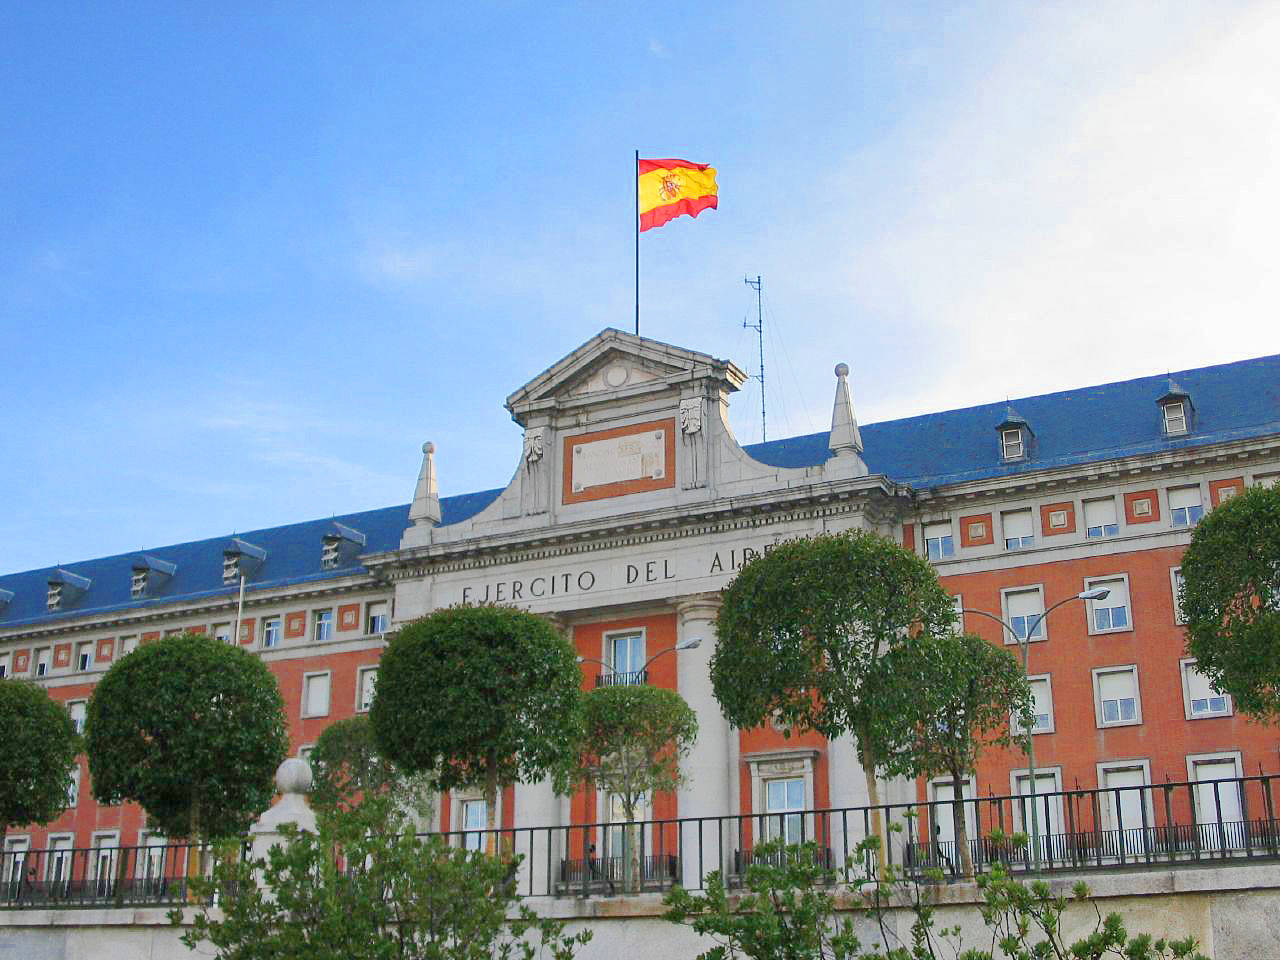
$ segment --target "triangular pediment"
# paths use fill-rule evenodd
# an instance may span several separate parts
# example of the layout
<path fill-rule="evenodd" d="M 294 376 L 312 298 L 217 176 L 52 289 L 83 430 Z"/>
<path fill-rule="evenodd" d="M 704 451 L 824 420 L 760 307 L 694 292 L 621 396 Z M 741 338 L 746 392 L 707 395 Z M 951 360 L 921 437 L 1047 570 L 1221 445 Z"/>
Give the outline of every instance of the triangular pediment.
<path fill-rule="evenodd" d="M 523 417 L 534 410 L 563 408 L 605 402 L 612 398 L 666 389 L 672 385 L 707 378 L 721 381 L 727 390 L 737 390 L 746 375 L 732 363 L 701 353 L 609 328 L 589 340 L 508 397 L 506 407 L 517 421 L 523 422 Z"/>

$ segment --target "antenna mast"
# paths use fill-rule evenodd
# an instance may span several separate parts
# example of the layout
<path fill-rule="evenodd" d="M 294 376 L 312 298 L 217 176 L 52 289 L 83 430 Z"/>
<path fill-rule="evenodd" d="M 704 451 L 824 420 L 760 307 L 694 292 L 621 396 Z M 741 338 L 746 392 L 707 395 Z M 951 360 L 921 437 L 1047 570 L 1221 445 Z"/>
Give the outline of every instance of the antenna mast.
<path fill-rule="evenodd" d="M 744 283 L 756 292 L 757 306 L 757 323 L 753 325 L 744 320 L 743 327 L 749 329 L 754 329 L 758 335 L 759 363 L 759 373 L 754 379 L 758 379 L 761 385 L 761 406 L 762 442 L 767 441 L 766 413 L 765 402 L 765 372 L 763 350 L 762 286 L 762 278 L 758 275 L 756 279 L 744 278 Z"/>

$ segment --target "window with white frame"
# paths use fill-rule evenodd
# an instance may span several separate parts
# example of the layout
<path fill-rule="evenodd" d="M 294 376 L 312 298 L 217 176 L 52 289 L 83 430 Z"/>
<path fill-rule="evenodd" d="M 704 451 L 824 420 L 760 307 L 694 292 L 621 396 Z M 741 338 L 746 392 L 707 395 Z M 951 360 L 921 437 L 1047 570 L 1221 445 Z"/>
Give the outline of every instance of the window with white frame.
<path fill-rule="evenodd" d="M 99 896 L 107 896 L 110 892 L 112 883 L 116 875 L 116 866 L 119 847 L 119 833 L 115 831 L 94 832 L 91 837 L 92 857 L 90 872 L 95 892 Z"/>
<path fill-rule="evenodd" d="M 1043 859 L 1062 856 L 1065 852 L 1061 849 L 1064 832 L 1063 808 L 1061 794 L 1061 772 L 1059 768 L 1037 768 L 1034 786 L 1035 823 L 1040 835 L 1040 852 Z M 1032 782 L 1027 769 L 1013 770 L 1010 777 L 1014 795 L 1021 798 L 1016 808 L 1016 828 L 1030 836 L 1033 828 L 1032 807 Z"/>
<path fill-rule="evenodd" d="M 1166 435 L 1177 435 L 1186 433 L 1188 428 L 1187 424 L 1186 407 L 1184 401 L 1171 401 L 1162 405 L 1163 412 L 1164 428 Z"/>
<path fill-rule="evenodd" d="M 462 801 L 462 811 L 460 827 L 463 833 L 463 846 L 465 850 L 478 851 L 485 849 L 485 836 L 483 832 L 487 826 L 487 805 L 485 799 L 467 799 Z"/>
<path fill-rule="evenodd" d="M 614 684 L 640 684 L 644 682 L 643 667 L 646 661 L 645 634 L 643 630 L 636 630 L 605 634 L 605 660 L 613 670 L 607 681 Z"/>
<path fill-rule="evenodd" d="M 164 878 L 167 847 L 167 840 L 163 835 L 152 831 L 141 830 L 138 835 L 138 868 L 139 878 L 147 891 L 158 890 Z"/>
<path fill-rule="evenodd" d="M 47 841 L 44 881 L 52 888 L 67 885 L 70 879 L 73 852 L 73 836 L 69 834 L 56 835 L 50 834 Z"/>
<path fill-rule="evenodd" d="M 932 835 L 935 842 L 949 846 L 955 842 L 954 814 L 955 784 L 949 777 L 944 780 L 935 780 L 930 783 L 933 805 L 929 811 L 932 822 Z M 972 803 L 975 791 L 973 777 L 961 781 L 961 798 L 967 835 L 971 843 L 976 839 L 976 805 Z M 958 853 L 947 848 L 938 851 L 944 858 L 948 859 L 953 870 L 959 866 Z"/>
<path fill-rule="evenodd" d="M 1196 669 L 1196 661 L 1192 659 L 1185 659 L 1180 662 L 1182 675 L 1186 719 L 1231 715 L 1232 709 L 1230 696 L 1214 689 L 1207 678 Z"/>
<path fill-rule="evenodd" d="M 621 794 L 610 794 L 606 796 L 602 794 L 600 798 L 601 807 L 605 812 L 605 822 L 610 825 L 604 829 L 604 858 L 620 858 L 626 855 L 626 819 L 624 799 Z M 636 821 L 646 820 L 647 799 L 641 796 L 636 805 Z"/>
<path fill-rule="evenodd" d="M 1201 519 L 1204 513 L 1203 501 L 1199 485 L 1170 488 L 1168 494 L 1171 522 L 1173 526 L 1193 526 Z"/>
<path fill-rule="evenodd" d="M 1181 600 L 1181 596 L 1184 585 L 1184 578 L 1180 567 L 1170 568 L 1170 578 L 1174 623 L 1181 624 L 1185 623 Z"/>
<path fill-rule="evenodd" d="M 1025 448 L 1023 433 L 1022 429 L 1017 427 L 1001 429 L 1002 458 L 1007 461 L 1020 459 L 1024 456 Z"/>
<path fill-rule="evenodd" d="M 1201 845 L 1209 850 L 1238 845 L 1241 839 L 1238 828 L 1243 819 L 1243 805 L 1239 787 L 1240 759 L 1238 752 L 1217 754 L 1192 755 L 1187 758 L 1189 779 L 1196 784 L 1194 791 L 1195 815 Z"/>
<path fill-rule="evenodd" d="M 123 636 L 119 638 L 119 656 L 124 657 L 137 649 L 138 643 L 138 638 L 135 634 L 130 636 Z"/>
<path fill-rule="evenodd" d="M 303 745 L 298 748 L 298 757 L 303 760 L 310 762 L 310 758 L 315 749 L 315 744 L 306 744 L 308 745 Z"/>
<path fill-rule="evenodd" d="M 234 645 L 235 641 L 232 635 L 232 623 L 219 623 L 212 626 L 212 634 L 215 639 L 223 643 Z"/>
<path fill-rule="evenodd" d="M 80 643 L 77 647 L 76 658 L 76 670 L 80 672 L 88 671 L 92 667 L 96 645 L 93 641 Z"/>
<path fill-rule="evenodd" d="M 87 701 L 83 700 L 76 700 L 74 701 L 69 701 L 67 705 L 68 712 L 75 728 L 76 734 L 83 734 L 84 730 L 87 710 Z"/>
<path fill-rule="evenodd" d="M 1104 589 L 1109 592 L 1105 598 L 1088 601 L 1089 611 L 1089 633 L 1102 633 L 1131 630 L 1130 602 L 1127 577 L 1117 577 L 1090 579 L 1085 581 L 1085 590 Z"/>
<path fill-rule="evenodd" d="M 261 630 L 261 646 L 265 649 L 274 648 L 279 646 L 282 634 L 282 622 L 279 616 L 263 618 Z"/>
<path fill-rule="evenodd" d="M 1043 592 L 1040 586 L 1002 590 L 1002 598 L 1005 610 L 1005 618 L 1012 631 L 1012 640 L 1007 638 L 1005 643 L 1024 640 L 1035 641 L 1045 639 L 1046 633 L 1044 618 Z"/>
<path fill-rule="evenodd" d="M 358 673 L 357 698 L 357 712 L 367 712 L 372 704 L 376 687 L 378 672 L 378 666 L 361 667 Z"/>
<path fill-rule="evenodd" d="M 803 812 L 814 808 L 814 773 L 817 751 L 808 748 L 788 749 L 748 754 L 743 757 L 750 771 L 752 810 L 763 817 L 763 822 L 757 822 L 757 828 L 763 838 L 785 838 L 786 842 L 799 842 L 801 838 L 814 839 L 812 819 Z"/>
<path fill-rule="evenodd" d="M 304 674 L 302 717 L 316 717 L 328 715 L 330 703 L 330 672 Z"/>
<path fill-rule="evenodd" d="M 382 634 L 386 632 L 389 626 L 388 603 L 384 601 L 368 602 L 366 609 L 366 635 Z"/>
<path fill-rule="evenodd" d="M 48 675 L 51 667 L 51 648 L 46 647 L 35 650 L 34 659 L 35 668 L 34 673 L 36 677 L 43 677 Z"/>
<path fill-rule="evenodd" d="M 1030 729 L 1031 734 L 1050 733 L 1055 731 L 1052 692 L 1050 676 L 1046 674 L 1038 676 L 1028 676 L 1028 683 L 1032 696 L 1032 723 Z M 1011 715 L 1011 729 L 1016 735 L 1023 732 L 1016 715 Z"/>
<path fill-rule="evenodd" d="M 764 785 L 765 840 L 781 838 L 787 844 L 801 843 L 804 838 L 803 813 L 805 809 L 805 785 L 803 777 L 787 777 L 765 780 Z"/>
<path fill-rule="evenodd" d="M 318 643 L 326 642 L 332 637 L 333 617 L 333 610 L 330 608 L 313 611 L 313 642 Z"/>
<path fill-rule="evenodd" d="M 962 633 L 964 630 L 964 607 L 962 595 L 957 594 L 951 598 L 954 612 L 953 626 L 956 633 Z"/>
<path fill-rule="evenodd" d="M 1100 790 L 1100 811 L 1103 830 L 1117 831 L 1126 855 L 1140 854 L 1146 849 L 1147 837 L 1145 828 L 1154 823 L 1150 791 L 1145 788 L 1150 784 L 1149 763 L 1145 759 L 1098 763 L 1098 779 Z"/>
<path fill-rule="evenodd" d="M 923 531 L 926 551 L 930 561 L 937 561 L 948 558 L 953 557 L 955 553 L 951 522 L 924 523 Z"/>
<path fill-rule="evenodd" d="M 71 770 L 70 779 L 67 787 L 66 804 L 67 808 L 73 808 L 77 806 L 81 782 L 81 769 L 77 763 Z"/>
<path fill-rule="evenodd" d="M 1118 533 L 1118 525 L 1116 505 L 1114 497 L 1084 500 L 1083 508 L 1086 532 L 1086 537 L 1092 539 L 1113 536 Z"/>
<path fill-rule="evenodd" d="M 11 653 L 0 654 L 0 679 L 9 676 L 11 659 Z"/>
<path fill-rule="evenodd" d="M 26 836 L 9 836 L 5 838 L 3 871 L 0 875 L 0 879 L 11 892 L 11 896 L 16 895 L 18 885 L 24 880 L 26 867 L 27 856 L 30 850 L 30 838 Z"/>
<path fill-rule="evenodd" d="M 1034 545 L 1034 528 L 1033 515 L 1031 509 L 1026 509 L 1005 512 L 1001 514 L 1003 535 L 1006 549 L 1013 550 L 1026 548 Z"/>
<path fill-rule="evenodd" d="M 1101 727 L 1137 724 L 1141 722 L 1141 708 L 1136 665 L 1100 668 L 1093 669 L 1097 725 Z"/>

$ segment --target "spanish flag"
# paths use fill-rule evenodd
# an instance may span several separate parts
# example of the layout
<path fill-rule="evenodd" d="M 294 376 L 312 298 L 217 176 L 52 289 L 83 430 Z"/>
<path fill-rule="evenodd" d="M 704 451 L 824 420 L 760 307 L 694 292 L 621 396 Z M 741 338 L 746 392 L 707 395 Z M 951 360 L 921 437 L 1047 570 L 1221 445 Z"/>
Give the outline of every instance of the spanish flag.
<path fill-rule="evenodd" d="M 640 232 L 661 226 L 681 215 L 696 216 L 704 210 L 718 207 L 716 170 L 708 165 L 676 159 L 637 159 L 639 230 Z"/>

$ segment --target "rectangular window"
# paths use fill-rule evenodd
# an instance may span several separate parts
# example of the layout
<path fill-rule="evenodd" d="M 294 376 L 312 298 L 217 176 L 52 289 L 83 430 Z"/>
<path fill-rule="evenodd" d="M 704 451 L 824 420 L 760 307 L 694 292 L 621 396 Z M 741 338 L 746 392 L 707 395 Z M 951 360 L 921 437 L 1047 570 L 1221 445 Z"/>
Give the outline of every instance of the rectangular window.
<path fill-rule="evenodd" d="M 477 800 L 467 800 L 463 802 L 462 816 L 463 846 L 465 850 L 478 851 L 484 849 L 485 844 L 483 831 L 487 828 L 487 819 L 486 802 L 482 799 Z"/>
<path fill-rule="evenodd" d="M 126 656 L 138 648 L 138 638 L 135 634 L 134 636 L 123 636 L 119 638 L 119 653 L 120 657 Z"/>
<path fill-rule="evenodd" d="M 1024 446 L 1021 428 L 1009 428 L 1001 431 L 1003 460 L 1010 460 L 1020 459 L 1024 453 Z"/>
<path fill-rule="evenodd" d="M 235 643 L 232 634 L 232 623 L 219 623 L 212 626 L 212 634 L 215 639 L 226 644 L 234 645 Z"/>
<path fill-rule="evenodd" d="M 1194 526 L 1203 515 L 1204 511 L 1200 487 L 1196 485 L 1191 486 L 1172 488 L 1168 491 L 1170 514 L 1173 526 Z"/>
<path fill-rule="evenodd" d="M 45 867 L 45 880 L 52 890 L 63 893 L 70 880 L 73 839 L 72 835 L 49 835 Z"/>
<path fill-rule="evenodd" d="M 30 838 L 23 836 L 10 836 L 5 839 L 3 869 L 0 873 L 0 881 L 4 886 L 4 895 L 11 900 L 16 900 L 21 884 L 26 875 L 27 856 L 30 849 Z"/>
<path fill-rule="evenodd" d="M 84 730 L 87 706 L 87 701 L 83 700 L 71 701 L 67 704 L 67 708 L 74 725 L 77 734 L 83 734 Z"/>
<path fill-rule="evenodd" d="M 72 808 L 76 807 L 80 790 L 81 776 L 81 771 L 78 764 L 71 769 L 70 781 L 67 790 L 67 807 Z"/>
<path fill-rule="evenodd" d="M 1181 401 L 1167 403 L 1163 405 L 1164 423 L 1165 432 L 1169 435 L 1184 434 L 1187 430 L 1187 424 L 1185 404 Z"/>
<path fill-rule="evenodd" d="M 1243 846 L 1244 839 L 1242 827 L 1243 807 L 1238 779 L 1240 775 L 1239 759 L 1236 754 L 1188 757 L 1190 779 L 1197 784 L 1195 788 L 1195 813 L 1201 845 L 1211 850 Z"/>
<path fill-rule="evenodd" d="M 1185 620 L 1181 603 L 1181 596 L 1184 584 L 1181 568 L 1176 566 L 1170 570 L 1171 589 L 1173 604 L 1174 622 L 1178 624 L 1184 624 Z"/>
<path fill-rule="evenodd" d="M 357 712 L 367 712 L 370 708 L 373 701 L 378 673 L 378 666 L 360 668 L 358 673 Z"/>
<path fill-rule="evenodd" d="M 366 634 L 370 635 L 383 634 L 389 629 L 388 602 L 382 601 L 368 603 L 366 616 L 367 626 Z"/>
<path fill-rule="evenodd" d="M 1128 666 L 1117 668 L 1101 668 L 1093 670 L 1096 699 L 1097 723 L 1099 727 L 1137 724 L 1141 722 L 1141 711 L 1136 666 Z"/>
<path fill-rule="evenodd" d="M 274 648 L 279 646 L 282 632 L 281 620 L 279 616 L 263 618 L 262 624 L 261 647 L 266 648 Z"/>
<path fill-rule="evenodd" d="M 1035 819 L 1032 815 L 1032 784 L 1028 771 L 1024 769 L 1011 772 L 1015 795 L 1022 798 L 1017 807 L 1017 829 L 1029 835 L 1029 840 L 1034 828 L 1038 830 L 1040 838 L 1040 852 L 1042 860 L 1049 861 L 1067 856 L 1067 838 L 1064 832 L 1063 808 L 1059 770 L 1039 768 L 1036 772 L 1034 794 Z"/>
<path fill-rule="evenodd" d="M 325 643 L 331 638 L 333 625 L 333 609 L 314 610 L 313 617 L 313 643 Z"/>
<path fill-rule="evenodd" d="M 1115 499 L 1111 497 L 1085 500 L 1083 504 L 1086 532 L 1087 538 L 1097 538 L 1113 536 L 1118 533 L 1118 525 Z"/>
<path fill-rule="evenodd" d="M 782 838 L 788 844 L 803 842 L 804 777 L 767 780 L 765 786 L 766 839 Z"/>
<path fill-rule="evenodd" d="M 643 684 L 645 680 L 643 669 L 645 662 L 645 636 L 643 631 L 632 631 L 606 635 L 606 660 L 612 668 L 612 674 L 606 682 L 614 684 Z"/>
<path fill-rule="evenodd" d="M 49 674 L 51 659 L 51 651 L 49 647 L 36 649 L 34 659 L 36 677 L 43 677 Z"/>
<path fill-rule="evenodd" d="M 1182 675 L 1187 719 L 1206 717 L 1225 716 L 1231 714 L 1231 702 L 1229 696 L 1214 689 L 1206 677 L 1195 668 L 1195 659 L 1181 660 Z"/>
<path fill-rule="evenodd" d="M 1127 579 L 1122 577 L 1085 580 L 1085 591 L 1100 588 L 1108 590 L 1108 595 L 1102 599 L 1088 601 L 1090 618 L 1090 634 L 1130 630 L 1132 625 L 1129 607 L 1129 597 Z"/>
<path fill-rule="evenodd" d="M 95 643 L 91 642 L 87 642 L 77 645 L 76 666 L 77 671 L 83 672 L 88 670 L 92 667 L 95 648 Z"/>
<path fill-rule="evenodd" d="M 1002 526 L 1006 550 L 1013 550 L 1026 548 L 1034 545 L 1034 530 L 1033 515 L 1030 509 L 1001 513 Z"/>
<path fill-rule="evenodd" d="M 1028 678 L 1033 700 L 1033 720 L 1030 732 L 1034 734 L 1054 732 L 1052 689 L 1049 675 Z M 1011 729 L 1016 733 L 1022 733 L 1021 729 L 1015 718 L 1011 718 Z"/>
<path fill-rule="evenodd" d="M 301 716 L 308 717 L 328 716 L 330 703 L 330 674 L 326 673 L 308 674 L 304 676 L 303 710 Z"/>
<path fill-rule="evenodd" d="M 0 655 L 0 678 L 7 677 L 9 674 L 11 654 L 5 653 Z"/>
<path fill-rule="evenodd" d="M 1041 587 L 1034 587 L 1002 591 L 1007 622 L 1012 629 L 1014 640 L 1041 640 L 1045 638 L 1044 608 Z"/>
<path fill-rule="evenodd" d="M 954 613 L 954 632 L 961 633 L 964 631 L 964 607 L 962 595 L 956 595 L 952 597 Z"/>
<path fill-rule="evenodd" d="M 94 892 L 99 897 L 108 896 L 111 892 L 116 876 L 116 860 L 119 847 L 119 835 L 114 832 L 93 833 L 91 840 L 93 849 L 90 869 Z"/>
<path fill-rule="evenodd" d="M 1107 852 L 1118 853 L 1121 848 L 1126 856 L 1144 853 L 1147 841 L 1147 828 L 1153 824 L 1150 793 L 1144 788 L 1150 783 L 1147 761 L 1128 761 L 1120 763 L 1099 765 L 1100 808 L 1103 830 L 1114 831 L 1115 847 Z"/>
<path fill-rule="evenodd" d="M 938 854 L 952 872 L 959 867 L 959 857 L 953 846 L 955 839 L 953 801 L 955 796 L 953 780 L 949 779 L 931 782 L 934 805 L 929 811 L 932 822 L 932 835 L 939 845 Z M 967 834 L 971 846 L 975 845 L 978 836 L 975 820 L 976 805 L 970 802 L 974 795 L 974 783 L 971 777 L 961 783 L 961 797 Z"/>
<path fill-rule="evenodd" d="M 951 525 L 949 522 L 925 524 L 923 530 L 926 549 L 929 560 L 934 562 L 954 556 L 954 544 Z"/>

